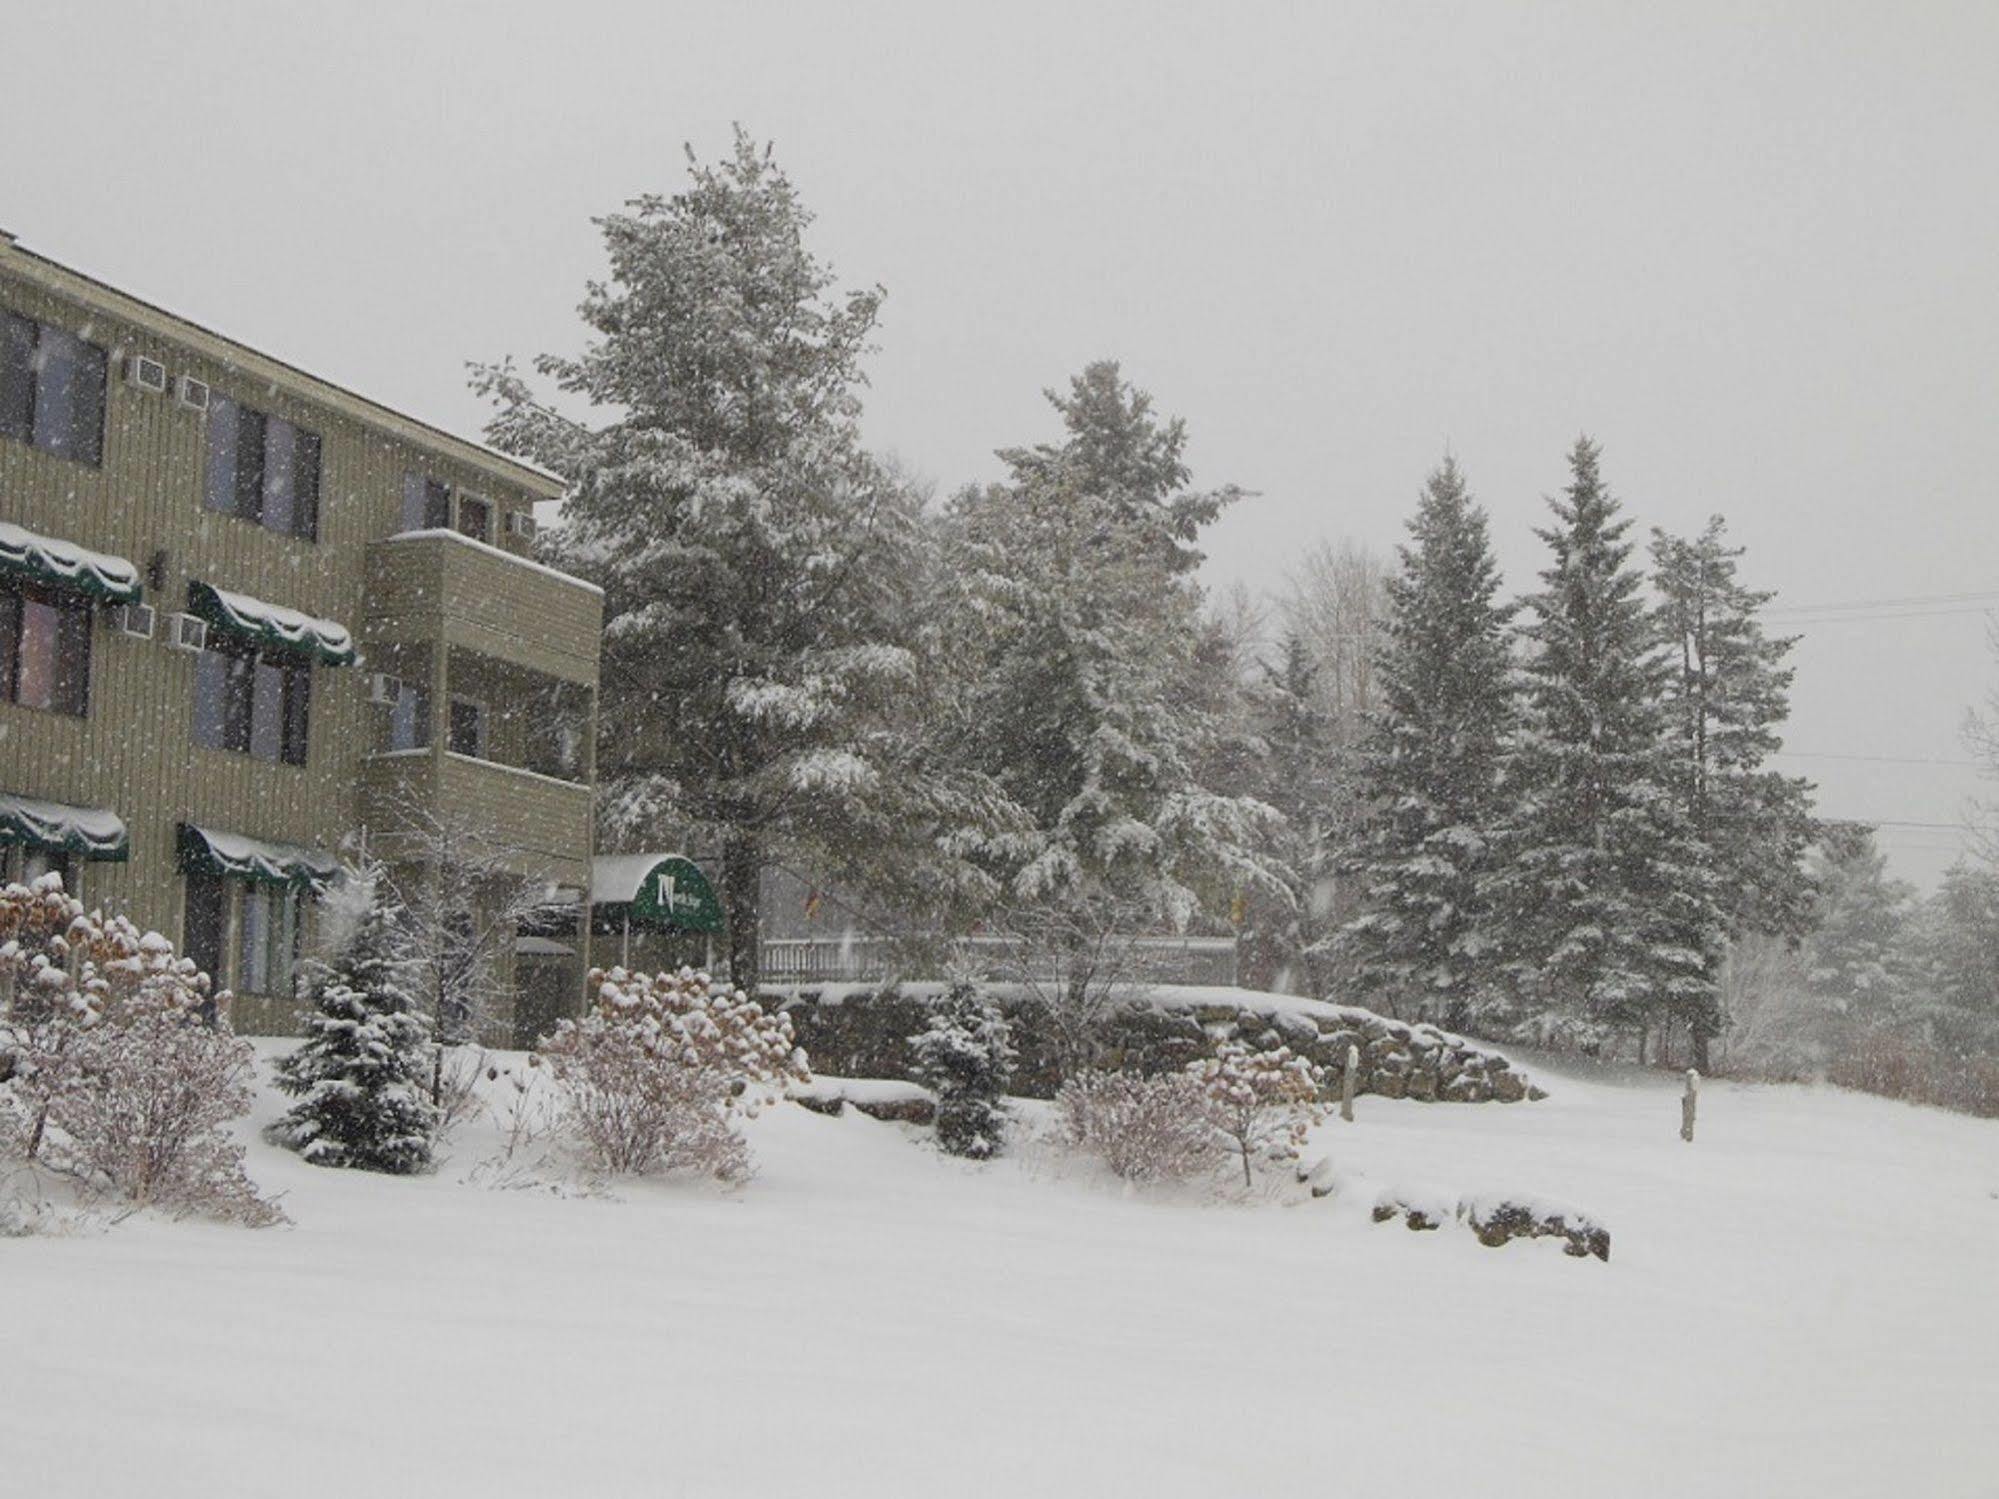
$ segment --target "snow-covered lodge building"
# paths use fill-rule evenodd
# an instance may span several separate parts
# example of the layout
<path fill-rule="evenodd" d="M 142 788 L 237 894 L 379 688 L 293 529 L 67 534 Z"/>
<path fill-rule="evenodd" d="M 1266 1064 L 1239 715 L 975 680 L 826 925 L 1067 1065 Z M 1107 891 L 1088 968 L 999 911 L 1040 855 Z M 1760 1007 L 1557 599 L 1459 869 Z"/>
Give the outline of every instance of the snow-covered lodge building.
<path fill-rule="evenodd" d="M 590 883 L 596 698 L 602 601 L 596 588 L 531 561 L 534 503 L 560 493 L 554 476 L 398 413 L 36 254 L 0 232 L 0 874 L 16 878 L 58 866 L 87 899 L 168 935 L 233 992 L 239 1030 L 288 1029 L 302 938 L 342 842 L 361 828 L 389 859 L 412 859 L 431 846 L 410 829 L 427 812 L 472 827 L 507 861 L 584 899 Z M 530 1036 L 580 992 L 580 958 L 557 943 L 522 942 L 514 959 L 515 1030 Z"/>

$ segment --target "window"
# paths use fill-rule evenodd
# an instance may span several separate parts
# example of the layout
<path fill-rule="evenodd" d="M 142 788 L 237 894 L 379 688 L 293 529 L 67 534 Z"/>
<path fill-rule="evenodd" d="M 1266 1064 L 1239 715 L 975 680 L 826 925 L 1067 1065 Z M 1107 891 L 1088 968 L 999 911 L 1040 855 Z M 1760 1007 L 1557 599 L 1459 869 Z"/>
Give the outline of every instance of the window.
<path fill-rule="evenodd" d="M 82 717 L 87 712 L 92 614 L 88 602 L 34 588 L 0 588 L 0 699 L 27 707 Z"/>
<path fill-rule="evenodd" d="M 451 526 L 451 490 L 448 484 L 424 474 L 412 471 L 405 474 L 401 530 L 405 531 L 447 529 Z"/>
<path fill-rule="evenodd" d="M 460 533 L 479 541 L 489 541 L 492 509 L 490 502 L 484 499 L 466 495 L 461 492 L 458 502 L 457 529 Z"/>
<path fill-rule="evenodd" d="M 67 331 L 9 313 L 0 312 L 0 435 L 27 442 L 46 451 L 95 466 L 101 464 L 108 360 L 104 349 Z"/>
<path fill-rule="evenodd" d="M 217 990 L 228 988 L 251 994 L 286 996 L 294 994 L 304 922 L 304 892 L 299 886 L 258 884 L 201 873 L 187 874 L 182 953 L 213 978 Z"/>
<path fill-rule="evenodd" d="M 483 759 L 486 751 L 486 719 L 483 704 L 473 700 L 455 697 L 450 701 L 447 747 L 452 753 Z"/>
<path fill-rule="evenodd" d="M 316 540 L 320 496 L 321 440 L 317 435 L 225 397 L 214 396 L 209 409 L 207 461 L 204 494 L 205 508 L 250 520 L 278 533 Z"/>
<path fill-rule="evenodd" d="M 265 656 L 226 638 L 213 637 L 197 659 L 194 711 L 194 738 L 200 746 L 248 754 L 267 761 L 303 766 L 307 760 L 311 676 L 309 663 L 280 656 Z"/>
<path fill-rule="evenodd" d="M 394 751 L 426 748 L 430 742 L 430 701 L 428 688 L 421 684 L 402 679 L 396 701 L 388 716 L 387 750 Z"/>

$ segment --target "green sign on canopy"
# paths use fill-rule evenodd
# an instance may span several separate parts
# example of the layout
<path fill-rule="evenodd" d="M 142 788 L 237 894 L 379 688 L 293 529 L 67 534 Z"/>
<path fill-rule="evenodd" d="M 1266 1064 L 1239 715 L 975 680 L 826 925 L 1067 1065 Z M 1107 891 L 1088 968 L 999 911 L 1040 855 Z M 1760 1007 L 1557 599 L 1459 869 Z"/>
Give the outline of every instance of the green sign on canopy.
<path fill-rule="evenodd" d="M 631 906 L 632 916 L 638 920 L 671 927 L 682 932 L 719 933 L 725 928 L 722 907 L 708 879 L 694 862 L 680 855 L 666 857 L 648 870 L 636 890 Z"/>

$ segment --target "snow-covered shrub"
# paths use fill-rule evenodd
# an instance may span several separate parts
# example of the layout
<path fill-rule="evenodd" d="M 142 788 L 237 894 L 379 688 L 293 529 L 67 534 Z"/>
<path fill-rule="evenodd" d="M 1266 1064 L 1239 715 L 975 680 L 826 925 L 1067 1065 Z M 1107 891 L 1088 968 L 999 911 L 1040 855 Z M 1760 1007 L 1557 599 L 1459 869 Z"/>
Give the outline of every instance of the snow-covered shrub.
<path fill-rule="evenodd" d="M 1219 1046 L 1215 1056 L 1190 1064 L 1187 1071 L 1202 1092 L 1206 1115 L 1214 1128 L 1240 1158 L 1246 1186 L 1252 1181 L 1252 1158 L 1258 1155 L 1276 1163 L 1294 1161 L 1304 1146 L 1309 1128 L 1325 1118 L 1320 1102 L 1323 1080 L 1320 1068 L 1284 1047 L 1256 1051 L 1235 1040 Z"/>
<path fill-rule="evenodd" d="M 434 1067 L 428 1029 L 418 1007 L 419 970 L 400 942 L 393 892 L 371 869 L 350 870 L 350 881 L 364 905 L 361 918 L 330 962 L 314 968 L 307 993 L 314 1010 L 306 1019 L 304 1042 L 278 1064 L 277 1088 L 299 1100 L 269 1131 L 270 1138 L 317 1165 L 407 1174 L 428 1168 L 439 1115 L 426 1090 Z"/>
<path fill-rule="evenodd" d="M 1069 1143 L 1099 1157 L 1117 1177 L 1138 1183 L 1185 1180 L 1211 1168 L 1219 1156 L 1218 1138 L 1208 1113 L 1206 1096 L 1199 1082 L 1187 1072 L 1170 1072 L 1153 1076 L 1092 1070 L 1080 1073 L 1065 1083 L 1054 1101 Z"/>
<path fill-rule="evenodd" d="M 1003 1147 L 1006 1116 L 1004 1099 L 1014 1060 L 1009 1024 L 999 1009 L 968 984 L 955 988 L 932 1014 L 928 1027 L 911 1040 L 914 1077 L 934 1091 L 937 1098 L 935 1126 L 939 1147 L 949 1154 L 980 1160 L 998 1155 Z"/>
<path fill-rule="evenodd" d="M 706 973 L 644 974 L 615 968 L 590 972 L 596 1003 L 584 1019 L 561 1022 L 544 1052 L 563 1091 L 563 1118 L 596 1169 L 617 1176 L 683 1168 L 729 1181 L 747 1176 L 751 1160 L 735 1121 L 753 1114 L 789 1080 L 809 1078 L 786 1016 L 768 1013 L 741 991 L 715 985 Z"/>
<path fill-rule="evenodd" d="M 253 1052 L 212 1011 L 209 979 L 156 933 L 143 933 L 122 917 L 106 918 L 65 894 L 52 874 L 33 883 L 0 888 L 0 1074 L 0 1149 L 73 1178 L 87 1190 L 110 1190 L 133 1204 L 262 1224 L 282 1220 L 282 1213 L 259 1196 L 243 1171 L 243 1151 L 227 1127 L 251 1107 Z"/>

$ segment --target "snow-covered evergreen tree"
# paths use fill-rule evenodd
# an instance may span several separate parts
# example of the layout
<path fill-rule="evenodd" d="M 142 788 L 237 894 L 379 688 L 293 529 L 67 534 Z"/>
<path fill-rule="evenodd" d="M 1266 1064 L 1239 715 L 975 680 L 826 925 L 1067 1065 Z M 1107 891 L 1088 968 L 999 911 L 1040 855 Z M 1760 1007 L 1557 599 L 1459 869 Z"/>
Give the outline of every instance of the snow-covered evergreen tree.
<path fill-rule="evenodd" d="M 1905 1009 L 1910 1025 L 1927 1043 L 1955 1058 L 1999 1057 L 1999 870 L 1960 863 L 1947 872 L 1938 890 L 1923 905 L 1910 925 L 1908 946 L 1919 989 Z"/>
<path fill-rule="evenodd" d="M 1672 790 L 1664 696 L 1669 666 L 1631 561 L 1630 526 L 1600 475 L 1597 445 L 1583 437 L 1570 452 L 1571 483 L 1551 504 L 1557 523 L 1538 532 L 1554 554 L 1541 591 L 1528 600 L 1525 726 L 1509 775 L 1512 803 L 1503 854 L 1492 888 L 1510 948 L 1508 962 L 1518 1019 L 1530 1029 L 1588 1043 L 1615 1026 L 1649 1027 L 1677 1020 L 1693 1034 L 1696 1067 L 1706 1067 L 1705 1044 L 1721 1025 L 1715 971 L 1725 936 L 1705 847 L 1690 831 Z"/>
<path fill-rule="evenodd" d="M 1014 1061 L 1009 1024 L 999 1008 L 970 985 L 959 985 L 932 1011 L 927 1028 L 910 1040 L 914 1075 L 937 1095 L 936 1135 L 940 1148 L 949 1154 L 981 1160 L 999 1155 L 1004 1145 L 1006 1117 L 1005 1096 Z"/>
<path fill-rule="evenodd" d="M 1827 824 L 1811 865 L 1816 892 L 1813 926 L 1803 948 L 1803 975 L 1808 992 L 1840 1026 L 1866 1031 L 1894 1028 L 1906 1020 L 1914 991 L 1905 935 L 1914 896 L 1913 888 L 1888 876 L 1886 856 L 1875 846 L 1872 828 L 1857 824 Z"/>
<path fill-rule="evenodd" d="M 1766 635 L 1756 615 L 1774 595 L 1744 587 L 1736 573 L 1743 549 L 1726 545 L 1724 520 L 1717 516 L 1693 539 L 1675 538 L 1655 529 L 1652 551 L 1659 620 L 1670 658 L 1665 697 L 1671 748 L 1671 782 L 1691 830 L 1710 850 L 1711 867 L 1728 899 L 1722 911 L 1732 938 L 1749 932 L 1796 939 L 1810 921 L 1811 890 L 1803 859 L 1816 834 L 1809 781 L 1768 768 L 1767 759 L 1779 750 L 1794 669 L 1785 663 L 1797 640 Z"/>
<path fill-rule="evenodd" d="M 1284 878 L 1265 845 L 1277 815 L 1265 802 L 1202 785 L 1197 763 L 1218 732 L 1192 686 L 1201 596 L 1193 577 L 1198 533 L 1238 492 L 1190 490 L 1183 424 L 1156 418 L 1149 397 L 1124 382 L 1115 363 L 1101 361 L 1049 398 L 1065 422 L 1064 442 L 1002 452 L 1009 480 L 959 495 L 952 504 L 950 561 L 965 584 L 964 631 L 950 652 L 963 674 L 968 739 L 956 752 L 1005 795 L 1021 826 L 1003 842 L 1001 921 L 1063 971 L 1057 1002 L 1086 1013 L 1099 958 L 1114 935 L 1164 925 L 1182 928 L 1204 911 L 1219 919 L 1250 889 L 1286 896 Z"/>
<path fill-rule="evenodd" d="M 910 489 L 861 447 L 862 370 L 884 293 L 878 288 L 836 294 L 832 273 L 804 242 L 811 215 L 772 158 L 739 129 L 730 155 L 713 165 L 690 159 L 691 185 L 673 197 L 646 196 L 601 220 L 611 273 L 590 287 L 580 310 L 593 339 L 581 357 L 540 359 L 538 370 L 593 413 L 594 425 L 555 415 L 509 365 L 482 370 L 476 382 L 499 406 L 489 430 L 496 443 L 559 470 L 573 485 L 549 542 L 552 559 L 606 590 L 597 774 L 612 837 L 695 838 L 719 850 L 732 981 L 755 992 L 760 874 L 777 855 L 792 855 L 829 878 L 867 880 L 935 859 L 965 808 L 917 736 L 896 731 L 895 706 L 921 684 L 912 647 L 919 505 Z"/>
<path fill-rule="evenodd" d="M 1456 462 L 1448 460 L 1429 479 L 1387 588 L 1390 605 L 1373 677 L 1380 704 L 1362 749 L 1359 791 L 1369 812 L 1345 861 L 1359 886 L 1363 910 L 1341 932 L 1337 948 L 1368 991 L 1394 1012 L 1414 1011 L 1461 1027 L 1475 1021 L 1497 975 L 1498 935 L 1490 901 L 1494 834 L 1503 819 L 1502 770 L 1516 712 L 1507 605 L 1499 602 L 1500 576 L 1490 546 L 1485 515 L 1472 499 Z"/>
<path fill-rule="evenodd" d="M 428 1093 L 432 1064 L 429 1029 L 422 1017 L 419 966 L 407 956 L 393 891 L 379 869 L 350 871 L 350 894 L 362 903 L 358 924 L 330 961 L 316 969 L 310 982 L 303 1042 L 277 1065 L 277 1087 L 299 1101 L 271 1127 L 270 1136 L 314 1164 L 408 1175 L 428 1168 L 438 1116 Z"/>

